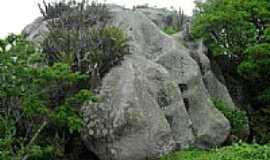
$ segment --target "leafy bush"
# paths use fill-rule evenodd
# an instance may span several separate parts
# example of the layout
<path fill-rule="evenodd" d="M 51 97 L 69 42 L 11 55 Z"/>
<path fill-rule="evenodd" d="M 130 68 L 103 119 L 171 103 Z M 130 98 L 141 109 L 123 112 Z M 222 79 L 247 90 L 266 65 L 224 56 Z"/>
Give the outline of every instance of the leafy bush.
<path fill-rule="evenodd" d="M 269 104 L 270 102 L 270 88 L 267 88 L 263 90 L 261 94 L 257 97 L 257 100 L 264 104 Z"/>
<path fill-rule="evenodd" d="M 31 43 L 26 41 L 20 36 L 11 35 L 3 40 L 1 40 L 0 51 L 0 119 L 0 159 L 7 160 L 26 159 L 54 159 L 64 154 L 65 145 L 71 135 L 78 133 L 83 125 L 83 122 L 78 109 L 83 102 L 90 100 L 95 100 L 93 94 L 87 89 L 80 87 L 75 87 L 78 83 L 90 78 L 78 72 L 73 72 L 68 64 L 56 63 L 51 66 L 41 65 L 44 60 L 40 51 L 33 47 Z"/>
<path fill-rule="evenodd" d="M 171 11 L 171 13 L 165 17 L 163 18 L 163 22 L 164 22 L 166 26 L 163 29 L 164 32 L 170 35 L 174 34 L 182 30 L 183 28 L 184 23 L 187 19 L 184 14 L 184 12 L 180 7 L 179 10 L 175 10 Z"/>
<path fill-rule="evenodd" d="M 121 60 L 123 60 L 124 55 L 129 53 L 129 47 L 127 43 L 127 39 L 125 34 L 119 29 L 115 27 L 105 27 L 107 28 L 97 29 L 92 29 L 89 34 L 91 39 L 92 45 L 91 50 L 89 46 L 88 56 L 87 53 L 84 58 L 90 62 L 89 64 L 90 68 L 92 68 L 96 67 L 96 69 L 101 77 L 111 68 L 116 65 L 120 63 Z"/>
<path fill-rule="evenodd" d="M 254 135 L 254 140 L 256 140 L 256 142 L 262 144 L 269 143 L 270 141 L 270 128 L 265 126 L 269 126 L 270 124 L 270 117 L 269 119 L 270 113 L 270 109 L 268 108 L 263 108 L 253 113 L 252 114 L 251 124 L 255 137 Z"/>
<path fill-rule="evenodd" d="M 268 18 L 269 14 L 270 14 L 267 0 L 263 0 L 259 1 L 255 0 L 244 1 L 240 0 L 207 0 L 204 2 L 197 2 L 197 6 L 196 10 L 197 12 L 194 17 L 192 23 L 192 32 L 194 37 L 201 38 L 203 37 L 207 43 L 206 43 L 211 50 L 213 55 L 222 55 L 226 57 L 230 56 L 232 61 L 241 61 L 243 57 L 244 52 L 248 46 L 251 46 L 263 38 L 263 33 L 269 21 Z M 261 21 L 265 22 L 262 24 L 259 22 Z"/>
<path fill-rule="evenodd" d="M 244 60 L 238 67 L 238 73 L 248 81 L 255 84 L 256 86 L 257 87 L 253 90 L 255 93 L 254 98 L 251 98 L 255 101 L 257 101 L 256 103 L 260 105 L 266 106 L 270 104 L 270 91 L 269 93 L 270 84 L 269 80 L 270 74 L 269 70 L 270 66 L 270 48 L 268 43 L 261 43 L 263 44 L 258 44 L 248 48 L 246 51 Z"/>
<path fill-rule="evenodd" d="M 69 1 L 67 5 L 64 1 L 60 1 L 59 3 L 51 2 L 53 3 L 47 3 L 45 2 L 47 1 L 43 0 L 43 7 L 39 2 L 38 6 L 41 12 L 41 13 L 45 19 L 49 19 L 58 18 L 61 14 L 62 12 L 66 12 L 71 10 L 71 7 L 70 6 L 75 3 L 77 2 L 73 1 Z"/>
<path fill-rule="evenodd" d="M 238 66 L 238 71 L 241 76 L 249 83 L 250 101 L 255 109 L 255 112 L 251 114 L 251 127 L 253 128 L 254 138 L 259 143 L 268 143 L 270 140 L 269 130 L 270 122 L 269 114 L 270 96 L 270 82 L 269 80 L 270 74 L 269 70 L 270 66 L 270 47 L 269 43 L 261 43 L 263 44 L 258 44 L 248 48 L 245 55 L 244 61 Z"/>
<path fill-rule="evenodd" d="M 179 31 L 174 28 L 175 27 L 170 26 L 166 26 L 163 30 L 163 32 L 169 35 L 172 35 L 177 33 Z"/>
<path fill-rule="evenodd" d="M 264 44 L 253 45 L 255 46 L 250 47 L 247 49 L 244 61 L 239 65 L 238 70 L 241 75 L 246 79 L 251 80 L 261 79 L 268 80 L 268 79 L 270 75 L 269 71 L 270 65 L 270 45 L 267 43 L 262 43 Z"/>
<path fill-rule="evenodd" d="M 120 29 L 113 27 L 107 27 L 106 25 L 110 17 L 109 11 L 105 5 L 97 3 L 88 4 L 86 0 L 79 3 L 71 1 L 67 3 L 63 1 L 63 2 L 51 4 L 44 4 L 44 9 L 40 9 L 44 16 L 44 17 L 49 19 L 48 24 L 49 32 L 42 46 L 45 54 L 50 65 L 57 62 L 65 62 L 71 64 L 74 71 L 78 71 L 92 75 L 92 78 L 101 78 L 113 66 L 117 64 L 122 60 L 124 55 L 129 53 L 126 36 Z M 68 12 L 64 9 L 60 10 L 58 6 L 68 6 Z M 57 18 L 53 19 L 56 16 L 51 16 L 51 12 L 53 13 L 57 11 Z"/>
<path fill-rule="evenodd" d="M 227 147 L 215 149 L 207 150 L 190 150 L 182 151 L 171 154 L 168 155 L 161 158 L 161 160 L 266 160 L 270 159 L 270 146 L 268 145 L 262 146 L 255 144 L 251 145 L 245 144 L 235 144 L 235 145 Z"/>
<path fill-rule="evenodd" d="M 105 74 L 111 67 L 119 63 L 123 59 L 124 55 L 129 53 L 129 48 L 125 34 L 119 29 L 114 27 L 108 27 L 100 29 L 91 28 L 84 32 L 84 36 L 80 37 L 72 36 L 77 34 L 73 31 L 69 31 L 66 33 L 55 29 L 52 31 L 50 33 L 43 43 L 44 51 L 49 59 L 49 64 L 59 62 L 64 62 L 68 63 L 72 65 L 74 70 L 80 71 L 84 73 L 91 73 L 98 72 L 98 75 L 94 76 L 101 76 Z M 54 49 L 54 51 L 51 50 Z"/>
<path fill-rule="evenodd" d="M 227 104 L 220 100 L 219 100 L 212 98 L 212 100 L 216 108 L 224 114 L 224 115 L 229 121 L 231 125 L 232 129 L 232 134 L 237 136 L 238 135 L 240 131 L 247 129 L 248 129 L 249 124 L 248 119 L 246 113 L 247 112 L 241 111 L 238 109 L 233 109 L 227 106 Z"/>
<path fill-rule="evenodd" d="M 75 27 L 82 24 L 83 23 L 88 26 L 89 25 L 94 25 L 102 21 L 105 25 L 107 21 L 108 21 L 110 17 L 109 12 L 105 4 L 99 3 L 94 2 L 96 1 L 92 1 L 91 5 L 89 5 L 89 0 L 82 0 L 81 2 L 77 2 L 74 0 L 61 0 L 57 2 L 48 2 L 48 3 L 43 0 L 42 4 L 39 3 L 38 5 L 41 13 L 46 20 L 50 20 L 58 18 L 63 20 L 60 22 L 63 22 L 66 27 Z M 71 21 L 67 21 L 71 19 L 73 20 Z M 79 19 L 79 18 L 83 18 L 84 19 Z M 81 21 L 84 20 L 86 21 Z"/>
<path fill-rule="evenodd" d="M 234 81 L 238 81 L 240 86 L 241 83 L 244 92 L 243 99 L 249 103 L 252 108 L 248 110 L 257 114 L 249 114 L 249 118 L 252 122 L 251 129 L 257 130 L 253 136 L 257 138 L 262 136 L 265 132 L 258 132 L 270 127 L 270 123 L 262 123 L 261 119 L 265 119 L 265 122 L 269 122 L 270 118 L 267 119 L 267 115 L 265 111 L 269 111 L 270 101 L 270 96 L 269 92 L 270 84 L 269 78 L 270 74 L 269 70 L 270 66 L 270 26 L 269 28 L 270 20 L 270 9 L 268 0 L 250 0 L 246 1 L 242 0 L 208 0 L 204 1 L 197 1 L 196 13 L 193 18 L 192 23 L 192 29 L 193 37 L 198 38 L 203 38 L 209 50 L 209 56 L 219 64 L 225 78 L 229 84 Z M 230 92 L 234 92 L 232 88 Z M 261 142 L 258 138 L 257 140 Z"/>

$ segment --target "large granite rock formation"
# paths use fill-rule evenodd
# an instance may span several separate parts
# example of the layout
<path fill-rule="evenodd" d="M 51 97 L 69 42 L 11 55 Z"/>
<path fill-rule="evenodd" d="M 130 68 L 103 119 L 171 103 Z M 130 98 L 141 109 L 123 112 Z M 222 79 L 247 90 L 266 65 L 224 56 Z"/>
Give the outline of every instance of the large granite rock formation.
<path fill-rule="evenodd" d="M 139 10 L 134 10 L 126 9 L 116 6 L 111 6 L 110 8 L 112 15 L 112 25 L 120 28 L 127 33 L 129 40 L 131 55 L 126 56 L 122 64 L 113 68 L 103 79 L 100 88 L 99 95 L 103 100 L 99 103 L 86 103 L 81 109 L 85 121 L 87 125 L 82 134 L 82 138 L 89 149 L 93 152 L 102 160 L 139 160 L 154 159 L 165 153 L 169 152 L 175 149 L 180 149 L 190 147 L 200 147 L 205 148 L 218 145 L 224 142 L 230 134 L 230 125 L 227 119 L 214 106 L 211 100 L 211 97 L 219 98 L 234 107 L 233 103 L 225 85 L 213 73 L 208 59 L 204 54 L 202 44 L 198 43 L 197 48 L 189 47 L 188 43 L 183 43 L 184 39 L 181 33 L 176 37 L 166 35 L 161 30 L 145 13 Z M 39 19 L 25 28 L 24 32 L 31 41 L 40 41 L 41 32 L 46 32 L 46 23 Z"/>

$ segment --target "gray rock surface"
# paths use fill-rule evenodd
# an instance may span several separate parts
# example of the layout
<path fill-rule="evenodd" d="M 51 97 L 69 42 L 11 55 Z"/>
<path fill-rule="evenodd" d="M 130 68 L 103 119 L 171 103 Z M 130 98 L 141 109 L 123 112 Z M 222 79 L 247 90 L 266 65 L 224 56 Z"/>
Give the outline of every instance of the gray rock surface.
<path fill-rule="evenodd" d="M 41 17 L 38 18 L 32 23 L 28 25 L 24 28 L 23 33 L 27 38 L 29 40 L 33 42 L 37 45 L 40 45 L 44 39 L 44 36 L 45 38 L 47 31 L 48 33 L 47 22 Z"/>
<path fill-rule="evenodd" d="M 177 15 L 176 10 L 170 10 L 166 8 L 158 8 L 148 7 L 144 7 L 142 8 L 135 8 L 133 9 L 134 11 L 143 13 L 148 18 L 156 24 L 159 28 L 163 29 L 168 26 L 168 21 L 172 20 L 173 21 L 174 16 L 176 16 Z M 186 22 L 191 18 L 187 16 L 184 16 L 183 23 L 184 24 Z"/>
<path fill-rule="evenodd" d="M 181 94 L 176 83 L 169 80 L 169 73 L 160 65 L 144 58 L 134 55 L 126 58 L 122 65 L 114 68 L 103 80 L 102 86 L 100 91 L 100 95 L 104 101 L 98 104 L 86 104 L 82 109 L 88 129 L 86 129 L 86 133 L 83 137 L 93 151 L 103 159 L 111 159 L 124 160 L 129 159 L 136 160 L 157 158 L 162 154 L 172 150 L 176 146 L 175 141 L 179 145 L 190 145 L 194 140 L 191 128 L 191 121 L 185 109 L 183 102 L 181 98 Z"/>
<path fill-rule="evenodd" d="M 182 32 L 178 34 L 174 35 L 175 39 L 181 43 L 185 44 L 185 45 L 189 50 L 190 56 L 196 61 L 200 68 L 204 83 L 212 99 L 213 98 L 219 100 L 221 100 L 227 104 L 227 106 L 232 108 L 233 109 L 237 108 L 236 107 L 226 86 L 226 83 L 222 74 L 219 68 L 215 63 L 216 62 L 210 62 L 210 61 L 206 55 L 207 53 L 207 49 L 204 45 L 202 40 L 193 41 L 187 40 L 184 36 L 187 34 Z"/>
<path fill-rule="evenodd" d="M 120 28 L 127 33 L 129 40 L 130 48 L 132 55 L 127 56 L 121 65 L 114 67 L 103 79 L 101 84 L 99 95 L 103 100 L 99 103 L 87 103 L 82 106 L 82 111 L 84 119 L 87 125 L 82 134 L 82 137 L 87 147 L 93 152 L 102 160 L 139 160 L 154 159 L 175 149 L 181 149 L 193 146 L 205 148 L 221 144 L 226 140 L 230 132 L 230 125 L 227 119 L 214 106 L 211 100 L 211 96 L 219 95 L 222 100 L 231 101 L 230 96 L 224 85 L 217 80 L 212 74 L 208 58 L 197 50 L 193 54 L 189 53 L 194 50 L 185 46 L 182 42 L 177 40 L 175 37 L 169 36 L 162 32 L 158 26 L 144 13 L 140 11 L 125 9 L 115 6 L 111 6 L 112 18 L 112 25 Z M 35 21 L 33 24 L 28 26 L 24 32 L 31 40 L 35 41 L 36 33 L 47 30 L 40 26 L 46 22 Z"/>
<path fill-rule="evenodd" d="M 172 16 L 172 12 L 165 8 L 153 8 L 149 7 L 147 8 L 136 8 L 135 10 L 136 12 L 140 12 L 142 13 L 154 22 L 157 26 L 161 28 L 161 29 L 167 26 L 166 21 L 167 18 L 168 20 L 168 17 Z"/>

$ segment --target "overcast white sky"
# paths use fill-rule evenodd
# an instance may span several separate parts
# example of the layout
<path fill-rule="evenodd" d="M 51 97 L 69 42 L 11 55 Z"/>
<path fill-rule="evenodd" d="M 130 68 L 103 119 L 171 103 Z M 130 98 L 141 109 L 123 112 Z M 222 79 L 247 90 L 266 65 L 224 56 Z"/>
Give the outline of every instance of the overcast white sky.
<path fill-rule="evenodd" d="M 20 33 L 22 29 L 40 15 L 37 5 L 37 3 L 43 1 L 41 0 L 0 0 L 0 22 L 1 20 L 0 29 L 0 36 L 1 38 L 5 37 L 8 33 Z M 113 3 L 125 6 L 126 7 L 131 7 L 135 5 L 149 4 L 149 6 L 165 7 L 169 8 L 172 6 L 179 9 L 180 5 L 184 10 L 186 14 L 190 15 L 192 14 L 192 10 L 194 6 L 193 0 L 106 0 L 107 3 Z M 103 0 L 99 0 L 99 2 L 103 2 Z"/>

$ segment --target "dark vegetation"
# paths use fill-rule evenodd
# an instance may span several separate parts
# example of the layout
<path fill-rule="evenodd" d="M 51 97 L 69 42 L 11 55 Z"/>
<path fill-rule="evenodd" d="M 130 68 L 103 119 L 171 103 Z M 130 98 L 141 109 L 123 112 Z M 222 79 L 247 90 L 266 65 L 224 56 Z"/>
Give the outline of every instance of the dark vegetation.
<path fill-rule="evenodd" d="M 162 157 L 161 160 L 268 160 L 270 157 L 270 146 L 268 145 L 263 146 L 259 145 L 237 144 L 232 145 L 234 146 L 223 147 L 225 148 L 219 148 L 207 150 L 195 150 L 197 149 L 192 150 L 188 150 L 181 152 L 179 152 Z"/>
<path fill-rule="evenodd" d="M 240 138 L 247 136 L 244 133 L 248 131 L 249 127 L 249 123 L 248 118 L 245 111 L 241 111 L 240 109 L 236 108 L 232 108 L 222 101 L 217 99 L 212 98 L 212 100 L 216 108 L 224 114 L 224 115 L 229 121 L 231 125 L 231 134 L 235 139 L 234 141 L 236 142 L 240 140 Z"/>
<path fill-rule="evenodd" d="M 252 144 L 236 144 L 226 147 L 208 150 L 190 150 L 174 153 L 160 158 L 163 160 L 255 160 L 266 160 L 270 159 L 270 149 L 268 144 L 270 143 L 270 50 L 270 4 L 268 0 L 207 0 L 203 2 L 199 0 L 195 2 L 197 6 L 192 21 L 191 31 L 193 39 L 202 38 L 209 49 L 208 55 L 210 59 L 216 61 L 221 68 L 226 81 L 232 95 L 237 104 L 241 104 L 240 108 L 246 111 L 235 110 L 231 109 L 222 101 L 215 99 L 212 100 L 217 108 L 224 114 L 231 123 L 233 136 L 238 136 L 236 140 L 241 142 L 245 141 Z M 241 139 L 241 130 L 246 128 L 248 121 L 250 128 L 250 134 L 248 139 Z M 243 92 L 239 93 L 235 92 L 240 88 Z M 241 98 L 241 93 L 245 94 Z M 235 141 L 231 141 L 230 143 L 235 143 Z"/>
<path fill-rule="evenodd" d="M 184 23 L 186 22 L 187 18 L 184 14 L 184 12 L 180 7 L 179 10 L 173 10 L 171 14 L 164 18 L 165 27 L 163 28 L 163 32 L 165 32 L 167 34 L 171 35 L 176 33 L 182 30 L 183 30 Z"/>
<path fill-rule="evenodd" d="M 63 1 L 55 3 L 49 3 L 43 2 L 39 7 L 44 19 L 48 21 L 48 25 L 49 31 L 40 49 L 35 47 L 32 43 L 25 40 L 23 36 L 10 35 L 5 39 L 0 39 L 0 134 L 0 160 L 32 160 L 67 159 L 72 160 L 89 159 L 93 156 L 86 148 L 80 140 L 80 132 L 84 124 L 79 110 L 81 105 L 86 101 L 98 102 L 98 100 L 89 89 L 98 87 L 98 80 L 107 73 L 112 66 L 119 64 L 125 54 L 129 52 L 126 38 L 123 32 L 117 28 L 107 26 L 110 16 L 109 12 L 105 5 L 97 3 L 89 4 L 86 0 L 79 3 L 72 1 Z"/>
<path fill-rule="evenodd" d="M 46 19 L 49 19 L 48 24 L 49 32 L 42 45 L 45 54 L 49 65 L 59 61 L 64 61 L 72 66 L 73 70 L 79 71 L 83 73 L 87 73 L 91 75 L 92 79 L 92 88 L 96 87 L 97 81 L 108 72 L 111 67 L 118 64 L 122 60 L 124 55 L 129 53 L 129 48 L 126 42 L 127 40 L 126 36 L 120 29 L 113 27 L 108 27 L 108 23 L 110 20 L 110 14 L 106 5 L 92 2 L 90 6 L 88 1 L 83 0 L 81 3 L 74 1 L 54 3 L 44 3 L 44 7 L 40 7 L 41 12 Z"/>
<path fill-rule="evenodd" d="M 269 142 L 270 136 L 269 131 L 270 125 L 270 94 L 269 90 L 270 86 L 270 40 L 269 42 L 270 36 L 269 32 L 270 28 L 270 5 L 268 0 L 251 0 L 247 1 L 243 0 L 208 0 L 204 3 L 198 2 L 195 16 L 194 16 L 192 24 L 192 33 L 194 38 L 203 38 L 206 44 L 209 48 L 209 56 L 220 64 L 222 70 L 228 83 L 232 80 L 237 81 L 243 86 L 246 99 L 248 100 L 251 105 L 251 109 L 247 106 L 240 106 L 248 111 L 249 118 L 251 122 L 250 124 L 252 133 L 250 139 L 259 143 L 265 143 Z"/>
<path fill-rule="evenodd" d="M 69 141 L 68 137 L 78 134 L 83 124 L 78 108 L 84 101 L 89 100 L 95 101 L 95 97 L 87 88 L 79 87 L 75 87 L 77 83 L 83 82 L 88 79 L 88 75 L 81 74 L 80 72 L 72 72 L 69 65 L 62 63 L 55 63 L 51 66 L 37 67 L 43 63 L 42 55 L 31 43 L 26 41 L 20 36 L 11 35 L 4 40 L 1 40 L 0 65 L 1 65 L 0 72 L 0 122 L 0 146 L 1 150 L 0 159 L 6 160 L 23 159 L 49 159 L 53 157 L 60 157 L 64 153 L 65 145 Z"/>
<path fill-rule="evenodd" d="M 163 22 L 162 26 L 160 26 L 163 32 L 169 35 L 172 35 L 179 32 L 180 31 L 184 29 L 183 27 L 186 22 L 189 18 L 184 14 L 184 10 L 181 8 L 178 9 L 178 10 L 171 7 L 171 10 L 166 9 L 168 8 L 157 9 L 163 12 L 166 12 L 165 16 L 162 17 L 162 22 Z M 133 7 L 133 10 L 140 9 L 153 9 L 151 6 L 150 8 L 148 4 L 143 4 L 145 5 L 138 5 Z M 154 9 L 156 7 L 155 5 Z M 162 15 L 163 14 L 159 15 L 162 16 Z M 160 25 L 162 24 L 157 24 Z"/>

